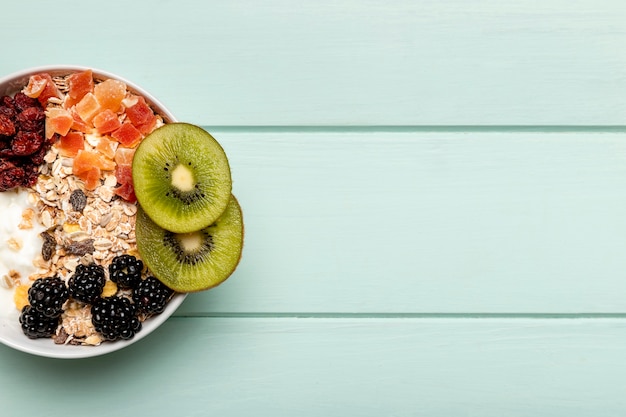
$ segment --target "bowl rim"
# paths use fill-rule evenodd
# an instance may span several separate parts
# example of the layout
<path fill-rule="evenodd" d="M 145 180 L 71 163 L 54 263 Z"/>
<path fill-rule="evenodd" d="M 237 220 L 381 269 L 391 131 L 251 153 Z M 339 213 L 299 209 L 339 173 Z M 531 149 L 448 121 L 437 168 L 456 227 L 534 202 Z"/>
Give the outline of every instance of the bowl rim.
<path fill-rule="evenodd" d="M 37 339 L 30 339 L 25 336 L 23 342 L 4 337 L 3 332 L 8 326 L 0 323 L 0 343 L 16 350 L 38 356 L 62 359 L 75 359 L 99 356 L 119 350 L 132 344 L 146 337 L 163 324 L 180 306 L 187 297 L 188 293 L 175 293 L 163 312 L 150 318 L 143 323 L 143 329 L 130 340 L 120 340 L 112 342 L 105 342 L 97 346 L 81 346 L 54 344 L 49 338 Z M 172 123 L 178 121 L 168 108 L 149 92 L 133 82 L 112 72 L 89 66 L 77 65 L 57 65 L 51 64 L 26 68 L 0 77 L 0 96 L 12 94 L 22 89 L 27 83 L 30 76 L 41 73 L 47 73 L 53 76 L 60 76 L 87 70 L 91 70 L 95 79 L 100 80 L 111 78 L 124 82 L 129 90 L 135 94 L 143 96 L 149 105 L 155 109 L 163 118 L 166 123 Z"/>
<path fill-rule="evenodd" d="M 143 88 L 131 81 L 115 73 L 89 66 L 75 65 L 43 65 L 22 69 L 0 77 L 0 95 L 7 94 L 12 91 L 14 92 L 26 85 L 30 76 L 41 73 L 47 73 L 53 76 L 66 75 L 87 70 L 91 70 L 95 79 L 100 79 L 113 78 L 124 82 L 131 91 L 140 95 L 144 96 L 148 103 L 158 108 L 162 112 L 161 116 L 164 117 L 164 122 L 170 123 L 178 121 L 168 108 L 154 96 Z"/>

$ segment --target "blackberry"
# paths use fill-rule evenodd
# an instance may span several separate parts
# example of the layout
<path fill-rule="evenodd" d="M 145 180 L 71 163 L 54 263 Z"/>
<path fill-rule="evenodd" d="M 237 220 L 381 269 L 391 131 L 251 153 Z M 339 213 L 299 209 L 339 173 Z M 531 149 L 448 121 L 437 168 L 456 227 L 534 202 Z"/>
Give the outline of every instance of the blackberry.
<path fill-rule="evenodd" d="M 136 314 L 136 309 L 129 299 L 122 297 L 109 297 L 105 298 L 100 298 L 93 303 L 91 309 L 93 326 L 102 336 L 106 340 L 112 341 L 119 339 L 127 340 L 133 338 L 136 333 L 141 330 L 141 323 Z"/>
<path fill-rule="evenodd" d="M 50 318 L 55 318 L 61 315 L 63 311 L 62 306 L 69 297 L 69 292 L 63 280 L 58 277 L 52 277 L 48 278 L 40 278 L 34 281 L 28 292 L 28 300 L 32 308 L 44 316 Z"/>
<path fill-rule="evenodd" d="M 32 339 L 41 338 L 47 338 L 54 335 L 60 319 L 58 316 L 54 318 L 47 317 L 32 308 L 33 307 L 27 304 L 22 310 L 19 320 L 23 333 L 28 337 Z"/>
<path fill-rule="evenodd" d="M 141 280 L 141 275 L 143 268 L 143 262 L 132 255 L 124 254 L 114 258 L 109 266 L 109 278 L 118 285 L 121 289 L 133 289 Z"/>
<path fill-rule="evenodd" d="M 87 265 L 79 264 L 76 268 L 75 272 L 68 281 L 69 295 L 76 300 L 89 304 L 94 302 L 99 297 L 102 292 L 106 282 L 105 271 L 103 267 L 94 263 Z"/>
<path fill-rule="evenodd" d="M 158 314 L 163 312 L 169 298 L 173 293 L 173 291 L 162 283 L 162 282 L 151 276 L 150 276 L 138 284 L 133 294 L 133 300 L 139 312 L 147 314 Z"/>

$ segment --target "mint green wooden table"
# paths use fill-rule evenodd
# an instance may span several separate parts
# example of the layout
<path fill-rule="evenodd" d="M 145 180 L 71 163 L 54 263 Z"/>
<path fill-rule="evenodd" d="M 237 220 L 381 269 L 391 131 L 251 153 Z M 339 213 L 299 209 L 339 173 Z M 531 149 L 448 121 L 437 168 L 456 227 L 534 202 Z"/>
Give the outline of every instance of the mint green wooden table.
<path fill-rule="evenodd" d="M 80 64 L 115 72 L 148 89 L 184 121 L 201 125 L 218 137 L 230 157 L 236 193 L 244 209 L 247 231 L 243 262 L 229 281 L 212 291 L 190 295 L 178 312 L 153 334 L 126 349 L 102 357 L 74 361 L 39 358 L 0 346 L 1 416 L 209 416 L 624 416 L 626 409 L 626 5 L 621 0 L 467 1 L 169 1 L 51 2 L 24 0 L 2 6 L 0 74 L 45 64 Z"/>

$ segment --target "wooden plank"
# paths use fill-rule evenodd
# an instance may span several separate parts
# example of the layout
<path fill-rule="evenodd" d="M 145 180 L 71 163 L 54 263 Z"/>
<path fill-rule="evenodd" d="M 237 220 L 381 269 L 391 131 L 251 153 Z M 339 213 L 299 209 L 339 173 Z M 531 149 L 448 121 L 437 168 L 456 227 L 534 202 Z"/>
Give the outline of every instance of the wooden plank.
<path fill-rule="evenodd" d="M 235 193 L 243 206 L 246 229 L 245 249 L 240 267 L 226 283 L 212 291 L 191 295 L 179 312 L 184 315 L 251 312 L 402 313 L 623 313 L 626 309 L 626 135 L 620 132 L 386 131 L 283 131 L 213 130 L 230 157 Z"/>
<path fill-rule="evenodd" d="M 26 408 L 31 415 L 66 416 L 69 410 L 89 410 L 89 416 L 197 416 L 217 414 L 236 415 L 315 416 L 410 416 L 417 415 L 440 416 L 458 415 L 488 417 L 542 415 L 575 417 L 582 416 L 598 417 L 623 415 L 626 408 L 626 366 L 623 360 L 626 349 L 623 320 L 437 320 L 269 319 L 179 319 L 171 319 L 156 333 L 124 350 L 102 357 L 74 361 L 37 358 L 0 346 L 0 380 L 4 415 L 21 415 Z"/>
<path fill-rule="evenodd" d="M 69 0 L 50 2 L 26 0 L 4 4 L 0 37 L 11 40 L 10 54 L 0 59 L 0 75 L 44 63 L 82 64 L 116 72 L 142 85 L 164 102 L 182 120 L 205 125 L 622 125 L 626 123 L 625 33 L 626 3 L 620 0 L 549 0 L 534 2 L 493 0 L 475 1 L 451 0 L 339 2 L 328 0 L 304 0 L 295 4 L 287 0 L 212 2 L 197 0 L 183 2 L 142 0 L 132 2 L 112 0 L 104 8 L 100 3 L 84 2 L 79 9 Z"/>

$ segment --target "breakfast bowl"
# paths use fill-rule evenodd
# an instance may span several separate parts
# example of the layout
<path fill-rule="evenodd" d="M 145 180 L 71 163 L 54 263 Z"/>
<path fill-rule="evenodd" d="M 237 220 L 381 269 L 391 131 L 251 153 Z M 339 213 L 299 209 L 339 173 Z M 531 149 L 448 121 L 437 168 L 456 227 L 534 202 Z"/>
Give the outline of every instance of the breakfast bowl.
<path fill-rule="evenodd" d="M 40 120 L 47 149 L 41 148 L 39 170 L 29 183 L 9 188 L 0 193 L 0 210 L 3 214 L 0 257 L 0 343 L 20 351 L 39 356 L 70 359 L 98 356 L 124 348 L 148 336 L 171 316 L 185 299 L 187 293 L 171 291 L 162 310 L 138 314 L 139 327 L 121 337 L 103 337 L 91 321 L 91 301 L 72 299 L 72 292 L 63 299 L 62 312 L 50 314 L 59 318 L 53 335 L 42 336 L 26 331 L 21 323 L 24 308 L 36 308 L 29 305 L 29 289 L 38 278 L 57 276 L 66 284 L 79 267 L 98 263 L 106 276 L 104 290 L 132 301 L 134 296 L 130 287 L 126 288 L 120 282 L 112 283 L 109 268 L 113 258 L 129 254 L 140 260 L 134 242 L 134 217 L 137 210 L 132 190 L 120 191 L 126 184 L 120 178 L 124 162 L 129 165 L 132 159 L 123 162 L 117 159 L 119 150 L 133 148 L 137 143 L 126 142 L 128 137 L 116 132 L 132 122 L 144 137 L 159 126 L 178 122 L 172 113 L 151 94 L 132 82 L 114 74 L 89 67 L 60 65 L 31 68 L 0 78 L 0 98 L 26 94 L 33 103 L 38 102 L 46 117 L 45 122 Z M 84 138 L 87 147 L 102 158 L 81 163 L 88 169 L 79 172 L 77 151 L 58 139 L 69 137 L 74 130 Z M 2 131 L 2 115 L 0 111 L 0 157 L 7 155 L 11 161 L 25 159 L 14 148 L 7 149 L 7 130 Z M 138 125 L 129 111 L 138 104 L 150 111 L 149 122 Z M 78 76 L 74 77 L 75 87 L 69 81 L 71 74 L 91 75 L 93 82 L 88 91 L 78 85 Z M 113 85 L 112 90 L 93 96 L 93 85 Z M 72 189 L 81 188 L 82 206 L 78 208 Z M 99 113 L 90 107 L 87 96 L 100 107 Z M 47 86 L 53 90 L 49 99 L 43 99 Z M 123 97 L 114 91 L 121 86 L 126 90 Z M 0 174 L 7 168 L 0 158 Z M 113 96 L 114 106 L 103 104 Z M 97 202 L 97 210 L 89 206 L 89 201 Z M 95 166 L 101 176 L 94 179 Z M 105 112 L 113 118 L 101 116 Z"/>

